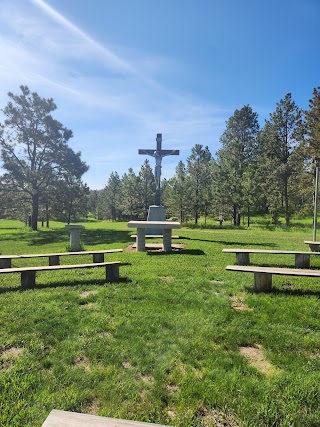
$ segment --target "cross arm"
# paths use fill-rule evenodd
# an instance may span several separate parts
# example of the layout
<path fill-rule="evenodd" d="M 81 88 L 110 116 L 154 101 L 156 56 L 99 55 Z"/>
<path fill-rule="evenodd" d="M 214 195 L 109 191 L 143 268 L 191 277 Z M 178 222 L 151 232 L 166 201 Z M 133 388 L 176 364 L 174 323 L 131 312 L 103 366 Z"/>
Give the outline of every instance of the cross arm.
<path fill-rule="evenodd" d="M 161 156 L 175 155 L 179 155 L 179 150 L 161 150 L 160 152 Z"/>
<path fill-rule="evenodd" d="M 149 155 L 154 157 L 155 150 L 147 149 L 139 149 L 138 152 L 138 154 L 144 154 Z"/>

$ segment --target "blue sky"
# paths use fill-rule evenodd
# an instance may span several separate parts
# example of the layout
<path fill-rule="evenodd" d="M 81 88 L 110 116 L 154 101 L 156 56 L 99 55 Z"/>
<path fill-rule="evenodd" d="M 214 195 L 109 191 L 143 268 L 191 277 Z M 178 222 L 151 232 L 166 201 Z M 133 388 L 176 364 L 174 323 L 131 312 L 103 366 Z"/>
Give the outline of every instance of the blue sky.
<path fill-rule="evenodd" d="M 180 156 L 167 157 L 163 160 L 162 176 L 168 178 L 174 175 L 175 168 L 179 160 L 185 161 L 195 144 L 207 145 L 213 155 L 220 147 L 219 139 L 225 128 L 225 121 L 238 109 L 248 104 L 258 113 L 261 126 L 276 107 L 276 103 L 289 92 L 300 107 L 306 109 L 314 87 L 320 86 L 320 32 L 319 28 L 320 0 L 160 0 L 0 0 L 0 108 L 8 103 L 7 92 L 20 93 L 19 86 L 24 84 L 44 98 L 52 97 L 58 106 L 53 115 L 74 133 L 70 146 L 80 153 L 91 169 L 82 178 L 93 189 L 103 189 L 111 172 L 116 171 L 122 176 L 131 166 L 137 174 L 146 157 L 154 167 L 154 158 L 138 155 L 138 148 L 152 148 L 156 146 L 156 133 L 163 133 L 163 149 L 180 149 Z"/>

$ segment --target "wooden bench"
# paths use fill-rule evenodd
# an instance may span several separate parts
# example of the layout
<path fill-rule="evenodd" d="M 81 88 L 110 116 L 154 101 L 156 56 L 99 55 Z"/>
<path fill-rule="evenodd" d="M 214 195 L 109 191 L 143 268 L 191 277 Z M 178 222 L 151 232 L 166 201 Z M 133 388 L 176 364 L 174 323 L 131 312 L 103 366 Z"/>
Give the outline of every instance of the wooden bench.
<path fill-rule="evenodd" d="M 229 253 L 236 253 L 236 265 L 250 265 L 249 254 L 274 254 L 291 255 L 295 255 L 295 268 L 310 268 L 310 255 L 320 255 L 320 252 L 296 251 L 271 250 L 257 249 L 227 248 L 222 250 L 222 252 Z"/>
<path fill-rule="evenodd" d="M 52 410 L 47 418 L 44 422 L 41 427 L 109 427 L 148 427 L 152 426 L 163 427 L 171 427 L 158 424 L 147 423 L 121 419 L 117 419 L 105 417 L 84 414 L 72 412 L 56 410 Z"/>
<path fill-rule="evenodd" d="M 239 272 L 245 272 L 254 273 L 254 289 L 258 291 L 270 291 L 272 288 L 272 275 L 300 276 L 309 277 L 320 277 L 320 270 L 301 269 L 281 268 L 251 266 L 229 265 L 225 268 L 227 270 Z"/>
<path fill-rule="evenodd" d="M 0 274 L 21 273 L 21 288 L 25 289 L 35 287 L 36 272 L 43 271 L 51 271 L 72 269 L 87 268 L 106 267 L 106 279 L 108 282 L 115 281 L 119 281 L 119 267 L 122 265 L 130 265 L 127 263 L 123 263 L 119 261 L 112 262 L 92 263 L 86 264 L 64 265 L 38 266 L 25 267 L 13 268 L 6 268 L 0 270 Z"/>
<path fill-rule="evenodd" d="M 122 249 L 112 249 L 108 250 L 98 250 L 88 251 L 68 252 L 52 253 L 34 254 L 12 255 L 0 255 L 0 269 L 5 268 L 11 268 L 11 263 L 13 259 L 26 259 L 42 257 L 48 257 L 49 265 L 60 265 L 60 256 L 83 255 L 93 255 L 93 263 L 99 263 L 104 262 L 104 253 L 113 253 L 122 252 Z"/>
<path fill-rule="evenodd" d="M 312 241 L 304 241 L 304 243 L 308 245 L 310 249 L 310 251 L 317 252 L 319 252 L 320 250 L 320 242 Z"/>
<path fill-rule="evenodd" d="M 171 251 L 172 249 L 171 241 L 172 237 L 172 229 L 178 229 L 182 226 L 179 222 L 163 221 L 128 221 L 128 228 L 137 228 L 136 247 L 136 251 L 145 251 L 145 247 L 146 231 L 147 228 L 158 229 L 162 229 L 163 237 L 163 251 Z"/>

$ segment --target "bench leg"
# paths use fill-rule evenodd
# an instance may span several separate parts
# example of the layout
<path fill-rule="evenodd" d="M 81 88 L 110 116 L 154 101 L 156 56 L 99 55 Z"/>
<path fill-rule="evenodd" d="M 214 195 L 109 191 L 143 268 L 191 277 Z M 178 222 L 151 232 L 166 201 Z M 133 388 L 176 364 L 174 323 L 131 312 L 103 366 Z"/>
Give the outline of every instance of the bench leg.
<path fill-rule="evenodd" d="M 25 271 L 21 272 L 21 288 L 26 289 L 35 287 L 35 282 L 36 272 L 34 271 Z"/>
<path fill-rule="evenodd" d="M 115 282 L 119 281 L 119 264 L 113 264 L 115 265 L 110 265 L 106 266 L 106 281 L 109 282 Z"/>
<path fill-rule="evenodd" d="M 239 265 L 250 265 L 249 254 L 250 253 L 236 253 L 236 264 Z"/>
<path fill-rule="evenodd" d="M 172 249 L 171 239 L 172 235 L 172 230 L 170 229 L 163 229 L 163 250 L 166 251 L 171 251 Z"/>
<path fill-rule="evenodd" d="M 51 255 L 53 256 L 49 256 L 49 263 L 50 267 L 52 265 L 59 265 L 60 263 L 60 259 L 58 255 Z"/>
<path fill-rule="evenodd" d="M 320 245 L 318 244 L 309 243 L 309 250 L 313 252 L 319 252 L 319 247 Z"/>
<path fill-rule="evenodd" d="M 136 251 L 140 251 L 144 252 L 145 250 L 145 236 L 146 230 L 143 228 L 139 228 L 137 229 L 136 246 Z"/>
<path fill-rule="evenodd" d="M 11 268 L 11 258 L 7 258 L 5 259 L 0 259 L 0 268 Z"/>
<path fill-rule="evenodd" d="M 272 288 L 272 274 L 268 273 L 264 273 L 256 272 L 254 274 L 254 289 L 257 291 L 270 291 Z"/>
<path fill-rule="evenodd" d="M 295 257 L 295 267 L 298 268 L 310 268 L 310 255 L 302 254 L 296 254 Z"/>
<path fill-rule="evenodd" d="M 93 254 L 93 263 L 100 263 L 104 262 L 104 254 L 102 253 L 96 253 L 98 254 Z"/>

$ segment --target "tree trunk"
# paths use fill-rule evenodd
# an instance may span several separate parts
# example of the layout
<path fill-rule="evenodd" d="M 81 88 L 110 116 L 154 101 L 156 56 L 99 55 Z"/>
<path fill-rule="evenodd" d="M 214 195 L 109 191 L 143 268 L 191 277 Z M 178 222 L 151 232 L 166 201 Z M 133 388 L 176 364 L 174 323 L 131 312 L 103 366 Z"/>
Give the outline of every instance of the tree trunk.
<path fill-rule="evenodd" d="M 47 203 L 46 206 L 46 227 L 49 228 L 49 208 Z"/>
<path fill-rule="evenodd" d="M 233 223 L 235 227 L 237 224 L 237 207 L 235 204 L 233 207 Z"/>
<path fill-rule="evenodd" d="M 284 182 L 284 196 L 285 208 L 285 212 L 286 226 L 289 227 L 290 220 L 289 209 L 288 192 L 288 179 L 289 178 L 285 177 Z"/>
<path fill-rule="evenodd" d="M 71 219 L 72 203 L 72 201 L 69 206 L 67 217 L 67 224 L 70 224 L 71 220 Z"/>
<path fill-rule="evenodd" d="M 31 226 L 32 230 L 36 231 L 37 230 L 37 226 L 39 207 L 39 195 L 37 191 L 34 191 L 34 192 L 32 196 L 32 209 L 31 222 Z"/>

